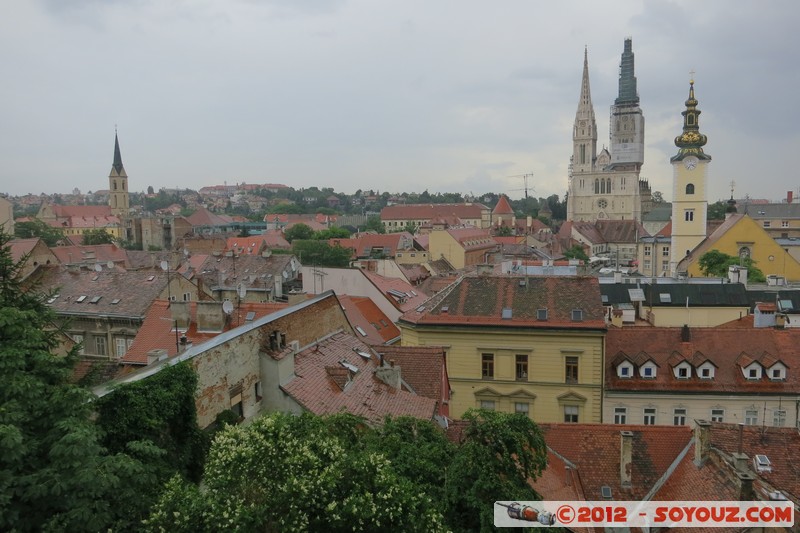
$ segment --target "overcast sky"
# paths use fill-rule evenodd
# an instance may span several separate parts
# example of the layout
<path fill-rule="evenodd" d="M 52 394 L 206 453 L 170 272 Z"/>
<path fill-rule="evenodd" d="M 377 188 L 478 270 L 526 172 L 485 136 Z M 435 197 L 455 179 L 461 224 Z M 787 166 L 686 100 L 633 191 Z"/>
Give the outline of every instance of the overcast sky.
<path fill-rule="evenodd" d="M 4 69 L 0 91 L 0 192 L 12 194 L 107 189 L 116 124 L 131 191 L 242 182 L 328 187 L 350 194 L 360 188 L 394 192 L 408 191 L 507 192 L 513 199 L 523 196 L 521 174 L 532 173 L 532 195 L 545 196 L 566 192 L 572 126 L 579 97 L 584 47 L 588 46 L 591 89 L 600 134 L 598 149 L 608 142 L 608 114 L 617 92 L 618 67 L 625 37 L 632 37 L 639 93 L 646 122 L 646 152 L 642 176 L 671 200 L 673 138 L 679 134 L 690 73 L 694 68 L 701 129 L 709 138 L 705 151 L 712 156 L 709 201 L 730 197 L 730 181 L 736 180 L 735 196 L 779 199 L 800 186 L 792 159 L 800 153 L 800 30 L 800 2 L 789 0 L 761 2 L 713 1 L 482 1 L 460 0 L 32 0 L 0 3 L 0 62 Z"/>

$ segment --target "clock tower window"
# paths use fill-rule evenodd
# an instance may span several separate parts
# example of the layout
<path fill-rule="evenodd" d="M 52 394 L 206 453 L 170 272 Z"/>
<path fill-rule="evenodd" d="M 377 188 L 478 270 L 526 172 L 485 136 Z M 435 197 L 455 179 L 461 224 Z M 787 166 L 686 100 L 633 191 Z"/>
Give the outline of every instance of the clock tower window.
<path fill-rule="evenodd" d="M 695 192 L 695 188 L 694 184 L 690 183 L 686 185 L 686 189 L 685 191 L 687 195 L 693 195 Z"/>

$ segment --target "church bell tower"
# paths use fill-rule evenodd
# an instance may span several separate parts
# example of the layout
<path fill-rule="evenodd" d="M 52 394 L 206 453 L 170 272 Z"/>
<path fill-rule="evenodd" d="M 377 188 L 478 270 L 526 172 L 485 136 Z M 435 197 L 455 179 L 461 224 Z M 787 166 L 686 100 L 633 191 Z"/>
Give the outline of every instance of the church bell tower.
<path fill-rule="evenodd" d="M 109 175 L 109 204 L 112 214 L 116 216 L 120 216 L 127 215 L 129 211 L 129 203 L 128 178 L 122 163 L 121 155 L 117 133 L 115 132 L 115 142 L 114 157 L 111 171 Z"/>

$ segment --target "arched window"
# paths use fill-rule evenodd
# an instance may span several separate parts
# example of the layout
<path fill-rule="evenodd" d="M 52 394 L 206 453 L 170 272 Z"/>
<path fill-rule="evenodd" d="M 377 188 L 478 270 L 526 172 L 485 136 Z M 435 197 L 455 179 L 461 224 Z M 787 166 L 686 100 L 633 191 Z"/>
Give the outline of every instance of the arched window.
<path fill-rule="evenodd" d="M 695 192 L 695 186 L 691 183 L 690 183 L 686 185 L 686 189 L 685 191 L 687 195 L 690 194 L 694 194 Z"/>
<path fill-rule="evenodd" d="M 605 194 L 606 192 L 606 181 L 603 179 L 601 179 L 600 182 L 600 190 L 602 194 Z"/>
<path fill-rule="evenodd" d="M 611 192 L 611 178 L 607 178 L 606 192 L 610 194 Z"/>
<path fill-rule="evenodd" d="M 595 194 L 599 194 L 600 193 L 599 184 L 599 180 L 597 179 L 595 179 L 594 188 L 594 192 Z"/>
<path fill-rule="evenodd" d="M 117 184 L 116 180 L 112 180 L 113 189 L 116 190 L 117 190 Z"/>

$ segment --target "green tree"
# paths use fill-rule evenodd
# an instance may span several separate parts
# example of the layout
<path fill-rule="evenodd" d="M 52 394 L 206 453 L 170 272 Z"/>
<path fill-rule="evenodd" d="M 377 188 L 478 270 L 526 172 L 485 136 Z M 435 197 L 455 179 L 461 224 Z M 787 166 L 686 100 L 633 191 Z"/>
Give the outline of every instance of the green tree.
<path fill-rule="evenodd" d="M 369 231 L 373 231 L 382 234 L 386 232 L 385 228 L 381 220 L 379 215 L 373 215 L 368 217 L 365 227 L 365 230 Z"/>
<path fill-rule="evenodd" d="M 413 235 L 415 234 L 417 230 L 417 225 L 412 221 L 408 221 L 401 231 L 409 232 L 412 236 Z"/>
<path fill-rule="evenodd" d="M 578 259 L 588 263 L 590 258 L 585 252 L 582 246 L 576 244 L 569 249 L 564 252 L 564 256 L 569 259 Z"/>
<path fill-rule="evenodd" d="M 759 268 L 755 266 L 755 261 L 748 257 L 744 258 L 735 257 L 715 249 L 707 252 L 699 258 L 698 264 L 703 275 L 709 277 L 728 277 L 729 266 L 742 266 L 748 269 L 748 281 L 755 282 L 765 282 L 766 278 L 764 274 Z"/>
<path fill-rule="evenodd" d="M 513 232 L 511 227 L 510 226 L 503 225 L 499 227 L 498 227 L 495 233 L 496 236 L 506 237 L 507 236 L 513 236 Z"/>
<path fill-rule="evenodd" d="M 268 210 L 268 214 L 302 214 L 306 212 L 302 206 L 295 204 L 288 204 L 284 203 L 272 207 Z"/>
<path fill-rule="evenodd" d="M 138 505 L 141 494 L 154 489 L 152 472 L 141 462 L 123 453 L 111 454 L 101 445 L 99 432 L 90 417 L 92 393 L 68 382 L 78 353 L 74 348 L 66 357 L 52 355 L 62 334 L 53 327 L 53 313 L 43 300 L 47 297 L 34 288 L 23 290 L 16 279 L 21 265 L 12 261 L 7 234 L 0 233 L 0 365 L 0 531 L 98 531 L 110 528 L 129 529 L 135 524 L 135 518 L 142 510 Z M 159 450 L 142 443 L 135 452 L 141 457 L 153 457 Z"/>
<path fill-rule="evenodd" d="M 88 245 L 110 244 L 114 242 L 115 239 L 113 235 L 104 229 L 99 228 L 85 231 L 83 234 L 83 244 Z"/>
<path fill-rule="evenodd" d="M 708 220 L 725 220 L 728 204 L 720 200 L 712 204 L 708 204 L 707 210 Z"/>
<path fill-rule="evenodd" d="M 442 518 L 427 495 L 418 491 L 413 483 L 397 472 L 384 454 L 361 445 L 358 428 L 351 415 L 339 415 L 326 419 L 307 414 L 296 416 L 274 412 L 257 419 L 249 426 L 228 426 L 217 435 L 210 451 L 201 488 L 175 478 L 170 482 L 145 525 L 152 531 L 340 531 L 364 530 L 369 531 L 443 531 Z"/>
<path fill-rule="evenodd" d="M 326 240 L 334 238 L 350 238 L 350 232 L 346 229 L 339 227 L 332 227 L 327 229 L 315 232 L 313 238 L 317 240 Z"/>
<path fill-rule="evenodd" d="M 330 246 L 326 241 L 312 240 L 295 240 L 292 244 L 293 253 L 299 257 L 301 262 L 306 265 L 324 266 L 331 267 L 345 267 L 349 266 L 352 256 L 352 250 L 338 246 Z"/>
<path fill-rule="evenodd" d="M 38 219 L 24 222 L 17 222 L 15 225 L 15 236 L 20 239 L 29 238 L 41 238 L 48 247 L 56 246 L 62 243 L 65 238 L 65 234 L 60 228 L 54 227 Z"/>
<path fill-rule="evenodd" d="M 547 451 L 543 436 L 537 425 L 525 415 L 470 409 L 462 417 L 468 424 L 463 433 L 463 439 L 449 466 L 445 487 L 447 506 L 446 518 L 449 526 L 456 530 L 469 531 L 490 531 L 493 524 L 493 502 L 497 500 L 540 500 L 539 496 L 529 484 L 529 479 L 538 477 L 546 466 Z"/>
<path fill-rule="evenodd" d="M 311 227 L 307 225 L 302 223 L 298 223 L 284 231 L 284 238 L 290 243 L 295 240 L 310 239 L 314 238 L 314 231 Z"/>

